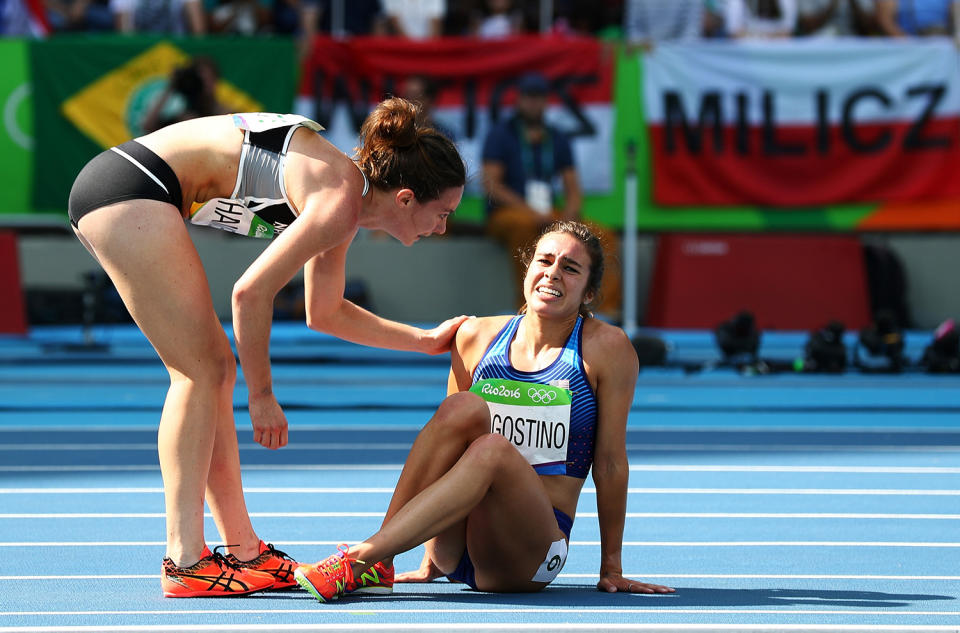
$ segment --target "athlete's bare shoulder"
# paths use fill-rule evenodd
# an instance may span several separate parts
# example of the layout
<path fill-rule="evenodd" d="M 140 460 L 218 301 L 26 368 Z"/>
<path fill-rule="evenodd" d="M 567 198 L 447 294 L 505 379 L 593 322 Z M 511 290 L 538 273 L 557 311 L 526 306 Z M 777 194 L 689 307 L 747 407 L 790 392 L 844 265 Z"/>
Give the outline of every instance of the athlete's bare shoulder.
<path fill-rule="evenodd" d="M 626 333 L 620 328 L 595 318 L 584 319 L 582 352 L 584 363 L 590 375 L 597 368 L 603 366 L 636 365 L 636 353 L 630 340 Z"/>
<path fill-rule="evenodd" d="M 457 351 L 468 367 L 475 366 L 498 333 L 512 317 L 511 315 L 499 315 L 495 316 L 470 318 L 462 324 L 458 330 L 455 343 Z"/>

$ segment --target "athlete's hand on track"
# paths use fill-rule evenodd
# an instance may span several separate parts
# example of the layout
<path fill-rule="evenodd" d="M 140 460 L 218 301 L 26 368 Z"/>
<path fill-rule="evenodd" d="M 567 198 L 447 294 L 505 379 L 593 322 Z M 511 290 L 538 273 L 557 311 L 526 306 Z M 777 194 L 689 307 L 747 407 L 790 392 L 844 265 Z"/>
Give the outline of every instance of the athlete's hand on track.
<path fill-rule="evenodd" d="M 676 590 L 669 587 L 641 582 L 628 579 L 619 574 L 611 573 L 602 575 L 597 585 L 598 590 L 612 593 L 617 592 L 640 593 L 648 594 L 663 593 L 672 593 Z"/>
<path fill-rule="evenodd" d="M 284 413 L 273 394 L 249 399 L 249 411 L 253 428 L 253 437 L 254 441 L 269 449 L 276 449 L 286 445 L 288 438 L 288 424 Z"/>
<path fill-rule="evenodd" d="M 422 351 L 431 355 L 444 353 L 449 351 L 457 330 L 463 322 L 472 317 L 461 315 L 445 321 L 433 329 L 425 331 L 421 338 L 421 343 L 423 347 Z"/>
<path fill-rule="evenodd" d="M 425 555 L 418 570 L 414 571 L 397 574 L 395 578 L 395 582 L 421 583 L 430 582 L 439 578 L 444 577 L 444 575 L 433 563 L 429 555 Z"/>

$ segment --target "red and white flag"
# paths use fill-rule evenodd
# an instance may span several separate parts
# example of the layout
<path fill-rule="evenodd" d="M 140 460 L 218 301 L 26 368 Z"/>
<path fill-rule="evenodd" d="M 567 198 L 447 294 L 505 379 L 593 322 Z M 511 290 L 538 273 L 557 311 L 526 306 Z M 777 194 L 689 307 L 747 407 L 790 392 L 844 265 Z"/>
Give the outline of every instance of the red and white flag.
<path fill-rule="evenodd" d="M 816 206 L 839 203 L 960 198 L 960 54 L 948 38 L 918 40 L 813 40 L 713 42 L 681 45 L 661 44 L 643 60 L 643 98 L 650 132 L 654 201 L 662 206 L 753 205 L 776 207 Z"/>

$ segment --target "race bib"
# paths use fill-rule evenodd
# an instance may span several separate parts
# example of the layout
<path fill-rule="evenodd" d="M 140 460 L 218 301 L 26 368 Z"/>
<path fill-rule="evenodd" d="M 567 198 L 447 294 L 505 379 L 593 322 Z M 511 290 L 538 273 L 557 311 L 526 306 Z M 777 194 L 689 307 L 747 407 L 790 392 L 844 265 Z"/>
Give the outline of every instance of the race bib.
<path fill-rule="evenodd" d="M 221 198 L 216 198 L 208 201 L 198 208 L 190 213 L 190 222 L 195 225 L 207 226 L 250 237 L 272 239 L 275 234 L 275 227 L 259 218 L 240 201 Z"/>
<path fill-rule="evenodd" d="M 491 432 L 501 434 L 511 442 L 531 465 L 538 466 L 566 463 L 570 426 L 571 392 L 566 388 L 550 385 L 499 379 L 484 379 L 474 384 L 470 390 L 485 400 L 491 413 Z"/>
<path fill-rule="evenodd" d="M 233 121 L 236 127 L 253 132 L 261 132 L 280 127 L 299 124 L 318 132 L 324 129 L 321 125 L 303 116 L 292 114 L 256 113 L 238 113 L 233 115 Z"/>

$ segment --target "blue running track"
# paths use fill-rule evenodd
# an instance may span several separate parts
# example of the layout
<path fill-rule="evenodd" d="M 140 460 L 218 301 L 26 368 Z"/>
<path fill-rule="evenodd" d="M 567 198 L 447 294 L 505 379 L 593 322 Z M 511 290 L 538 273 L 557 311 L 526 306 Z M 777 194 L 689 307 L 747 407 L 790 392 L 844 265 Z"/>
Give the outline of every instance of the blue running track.
<path fill-rule="evenodd" d="M 85 348 L 77 328 L 40 328 L 26 338 L 0 338 L 0 631 L 527 631 L 960 631 L 960 377 L 925 375 L 915 370 L 896 376 L 862 374 L 745 376 L 709 364 L 717 356 L 708 333 L 667 331 L 673 360 L 709 363 L 703 371 L 689 372 L 678 366 L 641 371 L 626 437 L 632 473 L 622 559 L 626 576 L 677 587 L 669 597 L 597 593 L 599 545 L 594 487 L 588 478 L 573 529 L 571 554 L 559 580 L 535 595 L 481 594 L 449 582 L 398 586 L 393 596 L 353 596 L 325 606 L 301 590 L 230 599 L 163 600 L 158 579 L 164 539 L 163 499 L 156 452 L 156 426 L 167 385 L 166 372 L 139 332 L 123 325 L 94 331 L 101 348 Z M 282 323 L 272 335 L 275 389 L 291 424 L 289 447 L 272 452 L 252 443 L 244 384 L 237 385 L 235 404 L 247 500 L 258 534 L 299 560 L 311 562 L 326 556 L 341 542 L 355 542 L 377 530 L 414 435 L 444 396 L 448 359 L 362 348 Z M 801 350 L 805 334 L 765 334 L 763 354 L 789 358 Z M 399 570 L 417 567 L 420 548 L 397 557 Z M 913 334 L 909 351 L 915 359 L 925 340 Z M 208 517 L 208 541 L 220 542 Z"/>

